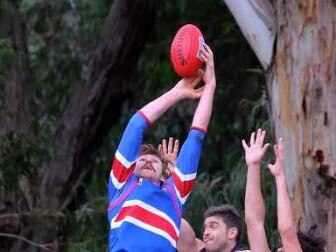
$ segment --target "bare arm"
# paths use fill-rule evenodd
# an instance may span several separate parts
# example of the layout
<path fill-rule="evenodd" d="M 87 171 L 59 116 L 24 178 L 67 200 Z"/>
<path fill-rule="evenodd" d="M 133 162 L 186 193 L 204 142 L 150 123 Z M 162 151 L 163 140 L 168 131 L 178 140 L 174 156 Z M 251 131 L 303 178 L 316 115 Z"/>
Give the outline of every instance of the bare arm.
<path fill-rule="evenodd" d="M 284 251 L 298 252 L 302 252 L 302 250 L 298 240 L 297 231 L 297 227 L 294 218 L 289 196 L 287 189 L 286 179 L 284 171 L 284 161 L 283 148 L 284 150 L 282 139 L 279 139 L 278 144 L 274 146 L 274 152 L 276 159 L 275 164 L 269 164 L 268 167 L 275 179 L 277 192 L 277 206 L 278 224 L 278 228 L 281 238 Z"/>
<path fill-rule="evenodd" d="M 245 158 L 247 166 L 247 177 L 245 199 L 245 219 L 247 227 L 247 233 L 249 241 L 251 252 L 269 252 L 270 250 L 268 244 L 264 226 L 265 216 L 265 211 L 264 202 L 262 197 L 260 175 L 260 164 L 263 157 L 269 145 L 268 143 L 264 145 L 265 131 L 258 129 L 257 133 L 253 132 L 250 138 L 250 147 L 246 143 L 244 139 L 242 143 L 245 151 Z"/>
<path fill-rule="evenodd" d="M 193 229 L 190 225 L 186 220 L 182 218 L 179 238 L 177 242 L 177 251 L 180 252 L 198 252 L 204 247 L 204 243 L 200 239 L 196 238 L 196 235 Z"/>
<path fill-rule="evenodd" d="M 208 45 L 205 44 L 205 48 L 202 51 L 202 58 L 206 65 L 205 71 L 203 76 L 203 80 L 205 83 L 204 89 L 198 105 L 194 114 L 193 122 L 192 123 L 192 127 L 200 128 L 206 132 L 208 127 L 212 112 L 213 105 L 213 101 L 216 85 L 215 69 L 214 66 L 213 53 Z"/>
<path fill-rule="evenodd" d="M 178 102 L 184 99 L 197 99 L 201 97 L 202 93 L 202 88 L 195 88 L 203 76 L 203 72 L 199 71 L 196 75 L 188 78 L 184 78 L 179 81 L 174 87 L 159 97 L 149 103 L 139 110 L 145 115 L 145 116 L 149 121 L 149 123 L 152 123 L 158 119 L 162 115 L 171 107 Z"/>

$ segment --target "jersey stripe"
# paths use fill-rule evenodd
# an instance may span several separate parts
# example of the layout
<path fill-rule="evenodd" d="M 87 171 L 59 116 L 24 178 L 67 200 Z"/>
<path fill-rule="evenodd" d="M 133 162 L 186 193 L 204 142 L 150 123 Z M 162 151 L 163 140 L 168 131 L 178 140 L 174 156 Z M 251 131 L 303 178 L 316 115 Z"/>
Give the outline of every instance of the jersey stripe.
<path fill-rule="evenodd" d="M 128 161 L 123 157 L 119 151 L 117 151 L 112 165 L 110 174 L 111 180 L 113 184 L 116 189 L 120 189 L 125 183 L 131 175 L 135 167 L 135 162 L 132 162 L 134 163 Z"/>
<path fill-rule="evenodd" d="M 111 229 L 117 228 L 125 221 L 130 222 L 135 225 L 164 237 L 171 242 L 174 247 L 176 246 L 176 242 L 178 237 L 179 231 L 172 219 L 168 215 L 161 211 L 141 201 L 137 200 L 129 200 L 131 201 L 126 201 L 119 213 L 111 222 Z"/>
<path fill-rule="evenodd" d="M 184 204 L 193 187 L 194 186 L 197 173 L 187 174 L 183 174 L 178 170 L 180 169 L 175 169 L 173 175 L 172 175 L 176 191 L 178 197 L 181 203 Z"/>
<path fill-rule="evenodd" d="M 126 216 L 123 221 L 126 222 L 128 222 L 140 227 L 143 229 L 147 230 L 163 237 L 167 239 L 174 248 L 176 248 L 176 246 L 177 240 L 174 240 L 169 234 L 164 231 L 160 229 L 147 224 L 137 219 L 130 216 Z M 115 223 L 115 225 L 111 225 L 111 229 L 115 228 L 119 228 L 117 227 L 121 226 L 122 222 L 117 222 L 119 223 Z"/>
<path fill-rule="evenodd" d="M 119 150 L 117 150 L 115 156 L 116 159 L 127 169 L 132 165 L 134 165 L 132 164 L 136 161 L 129 161 L 123 156 Z"/>

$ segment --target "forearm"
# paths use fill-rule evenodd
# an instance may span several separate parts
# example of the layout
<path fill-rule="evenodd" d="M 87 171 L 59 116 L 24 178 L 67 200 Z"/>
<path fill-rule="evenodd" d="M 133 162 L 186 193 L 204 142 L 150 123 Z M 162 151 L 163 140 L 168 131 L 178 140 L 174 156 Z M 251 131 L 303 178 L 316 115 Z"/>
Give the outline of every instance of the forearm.
<path fill-rule="evenodd" d="M 196 109 L 192 123 L 192 127 L 200 128 L 201 129 L 205 131 L 207 131 L 211 116 L 213 107 L 213 100 L 216 86 L 216 82 L 215 80 L 210 83 L 206 83 L 205 87 L 204 88 L 203 93 L 201 97 L 198 105 Z"/>
<path fill-rule="evenodd" d="M 183 99 L 184 98 L 180 92 L 175 88 L 172 88 L 172 89 L 162 95 L 149 103 L 139 110 L 145 115 L 145 116 L 149 121 L 150 124 L 157 120 L 160 116 L 161 116 L 171 107 L 179 101 Z"/>
<path fill-rule="evenodd" d="M 265 216 L 265 210 L 264 203 L 262 195 L 261 187 L 260 172 L 260 165 L 251 165 L 248 167 L 246 187 L 245 200 L 245 217 L 247 224 L 252 222 L 253 226 L 256 222 L 264 224 Z"/>
<path fill-rule="evenodd" d="M 245 220 L 247 227 L 247 231 L 251 252 L 270 252 L 267 239 L 264 225 L 265 219 L 265 210 L 264 203 L 262 195 L 261 187 L 260 168 L 261 161 L 268 147 L 268 143 L 264 145 L 265 132 L 258 128 L 257 132 L 252 132 L 250 139 L 250 145 L 249 147 L 243 139 L 242 143 L 245 151 L 245 159 L 247 166 L 247 177 L 245 199 Z"/>
<path fill-rule="evenodd" d="M 278 225 L 278 229 L 281 239 L 284 251 L 302 252 L 302 250 L 298 239 L 297 232 L 297 227 L 295 223 L 287 188 L 285 176 L 286 175 L 282 174 L 275 177 L 276 182 L 277 194 L 277 205 Z"/>
<path fill-rule="evenodd" d="M 265 209 L 263 200 L 262 196 L 260 180 L 260 165 L 250 166 L 248 168 L 246 189 L 245 200 L 245 220 L 247 228 L 247 234 L 250 246 L 251 252 L 269 252 L 270 250 L 268 244 L 265 230 L 264 226 L 265 214 Z"/>
<path fill-rule="evenodd" d="M 182 218 L 180 232 L 179 238 L 177 242 L 177 251 L 180 252 L 201 251 L 199 250 L 204 247 L 203 242 L 196 238 L 196 235 L 193 229 L 190 225 L 186 220 Z"/>
<path fill-rule="evenodd" d="M 278 224 L 278 228 L 280 233 L 289 231 L 294 229 L 296 234 L 296 225 L 294 219 L 293 213 L 289 196 L 286 183 L 286 179 L 284 174 L 283 174 L 281 175 L 280 175 L 275 178 L 276 182 L 277 196 L 277 206 Z"/>

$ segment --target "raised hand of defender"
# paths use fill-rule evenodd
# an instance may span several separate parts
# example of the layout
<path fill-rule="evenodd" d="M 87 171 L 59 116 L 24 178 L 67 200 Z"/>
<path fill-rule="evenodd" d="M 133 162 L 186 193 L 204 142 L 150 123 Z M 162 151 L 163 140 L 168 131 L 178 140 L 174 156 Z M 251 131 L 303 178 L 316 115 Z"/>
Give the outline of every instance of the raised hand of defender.
<path fill-rule="evenodd" d="M 266 134 L 265 130 L 258 129 L 256 133 L 254 132 L 251 134 L 250 139 L 250 143 L 249 147 L 245 141 L 246 140 L 242 140 L 242 144 L 245 151 L 245 157 L 246 163 L 248 167 L 251 165 L 260 165 L 262 159 L 269 145 L 268 143 L 264 144 L 265 134 Z"/>
<path fill-rule="evenodd" d="M 168 167 L 170 175 L 172 174 L 175 166 L 178 153 L 179 149 L 179 140 L 177 139 L 174 140 L 174 138 L 170 137 L 168 141 L 168 143 L 166 139 L 163 139 L 161 144 L 160 144 L 158 148 L 162 156 L 169 161 Z"/>
<path fill-rule="evenodd" d="M 284 150 L 282 138 L 279 138 L 277 145 L 274 145 L 274 154 L 276 158 L 276 160 L 274 164 L 269 164 L 268 167 L 272 175 L 276 177 L 284 174 Z"/>

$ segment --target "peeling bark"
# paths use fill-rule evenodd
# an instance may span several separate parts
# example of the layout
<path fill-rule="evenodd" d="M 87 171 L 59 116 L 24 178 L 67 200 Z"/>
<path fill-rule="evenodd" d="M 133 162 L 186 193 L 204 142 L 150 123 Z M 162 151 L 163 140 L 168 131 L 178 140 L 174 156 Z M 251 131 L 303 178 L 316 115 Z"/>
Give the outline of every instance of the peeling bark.
<path fill-rule="evenodd" d="M 243 34 L 249 43 L 256 55 L 264 70 L 267 70 L 271 64 L 273 59 L 273 52 L 274 44 L 276 33 L 276 23 L 274 9 L 271 3 L 267 0 L 223 0 L 231 12 L 235 19 Z"/>
<path fill-rule="evenodd" d="M 327 245 L 326 251 L 336 251 L 336 121 L 336 87 L 335 82 L 336 40 L 335 7 L 331 2 L 319 1 L 301 1 L 297 2 L 285 1 L 278 1 L 277 9 L 278 33 L 274 72 L 269 74 L 268 88 L 270 95 L 271 114 L 274 125 L 276 136 L 284 138 L 286 149 L 286 173 L 288 180 L 289 189 L 294 206 L 296 220 L 302 219 L 301 223 L 304 230 L 315 229 L 317 234 L 325 238 Z"/>

